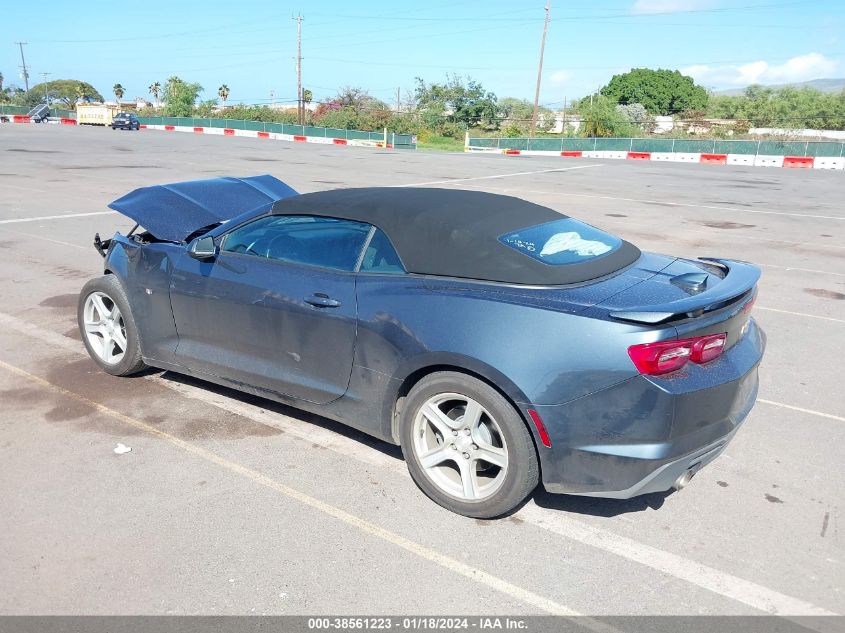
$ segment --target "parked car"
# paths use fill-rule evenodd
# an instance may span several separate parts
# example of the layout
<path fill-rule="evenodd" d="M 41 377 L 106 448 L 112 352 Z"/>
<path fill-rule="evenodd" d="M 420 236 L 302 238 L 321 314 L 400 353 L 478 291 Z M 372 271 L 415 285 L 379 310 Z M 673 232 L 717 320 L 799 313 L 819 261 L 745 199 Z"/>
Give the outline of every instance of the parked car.
<path fill-rule="evenodd" d="M 729 443 L 755 402 L 765 335 L 750 315 L 760 271 L 753 264 L 723 259 L 690 260 L 643 252 L 623 239 L 532 202 L 483 192 L 425 188 L 340 189 L 300 195 L 270 175 L 179 183 L 138 189 L 109 205 L 144 227 L 95 243 L 105 258 L 104 274 L 86 283 L 79 297 L 78 322 L 87 351 L 106 373 L 128 376 L 149 366 L 188 374 L 335 419 L 402 448 L 412 477 L 422 491 L 442 506 L 469 517 L 496 517 L 515 509 L 539 483 L 553 493 L 622 498 L 682 487 Z"/>
<path fill-rule="evenodd" d="M 140 124 L 137 118 L 134 114 L 121 112 L 114 117 L 110 125 L 113 130 L 117 129 L 136 130 L 140 130 Z"/>

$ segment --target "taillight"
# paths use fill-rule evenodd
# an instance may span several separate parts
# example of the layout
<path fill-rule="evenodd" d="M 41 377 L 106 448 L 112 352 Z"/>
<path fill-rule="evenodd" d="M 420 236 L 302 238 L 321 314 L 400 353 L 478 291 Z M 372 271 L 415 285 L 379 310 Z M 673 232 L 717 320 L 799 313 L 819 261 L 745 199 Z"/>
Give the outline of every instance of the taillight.
<path fill-rule="evenodd" d="M 706 363 L 718 357 L 724 349 L 726 338 L 726 333 L 708 335 L 696 339 L 692 346 L 692 353 L 689 359 L 696 363 Z"/>
<path fill-rule="evenodd" d="M 692 352 L 691 344 L 686 341 L 665 341 L 654 343 L 635 345 L 628 348 L 629 355 L 640 373 L 648 375 L 660 375 L 674 371 L 684 366 L 689 359 Z"/>
<path fill-rule="evenodd" d="M 720 333 L 687 339 L 666 341 L 629 346 L 628 354 L 641 374 L 650 375 L 660 375 L 672 372 L 681 368 L 689 361 L 699 364 L 711 361 L 718 357 L 724 349 L 726 338 L 726 333 Z"/>

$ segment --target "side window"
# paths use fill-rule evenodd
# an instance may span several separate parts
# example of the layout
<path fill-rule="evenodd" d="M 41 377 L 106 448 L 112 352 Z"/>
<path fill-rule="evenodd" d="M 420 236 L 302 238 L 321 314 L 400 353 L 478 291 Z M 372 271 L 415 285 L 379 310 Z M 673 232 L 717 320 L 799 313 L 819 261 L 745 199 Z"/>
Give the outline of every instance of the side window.
<path fill-rule="evenodd" d="M 266 216 L 227 234 L 221 250 L 344 271 L 354 270 L 370 228 L 367 224 L 346 220 L 316 216 Z"/>
<path fill-rule="evenodd" d="M 398 274 L 402 274 L 406 272 L 396 252 L 388 238 L 378 227 L 375 231 L 362 259 L 360 270 L 362 272 Z"/>

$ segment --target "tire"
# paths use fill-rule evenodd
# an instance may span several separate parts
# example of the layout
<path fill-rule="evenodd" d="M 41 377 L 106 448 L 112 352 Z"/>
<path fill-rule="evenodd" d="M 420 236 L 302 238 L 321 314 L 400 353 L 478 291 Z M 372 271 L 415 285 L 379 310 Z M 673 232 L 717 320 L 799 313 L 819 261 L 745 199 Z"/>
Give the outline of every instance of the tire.
<path fill-rule="evenodd" d="M 117 376 L 126 376 L 139 372 L 147 367 L 142 359 L 139 335 L 127 298 L 120 282 L 112 275 L 106 275 L 87 281 L 80 293 L 77 311 L 78 326 L 84 344 L 91 358 L 107 373 Z"/>
<path fill-rule="evenodd" d="M 411 475 L 418 487 L 435 502 L 452 512 L 473 518 L 496 518 L 511 511 L 522 503 L 537 486 L 539 479 L 538 456 L 530 433 L 519 413 L 495 388 L 473 377 L 455 372 L 437 372 L 427 376 L 413 387 L 405 400 L 400 422 L 400 444 Z M 469 410 L 473 421 L 463 423 Z"/>

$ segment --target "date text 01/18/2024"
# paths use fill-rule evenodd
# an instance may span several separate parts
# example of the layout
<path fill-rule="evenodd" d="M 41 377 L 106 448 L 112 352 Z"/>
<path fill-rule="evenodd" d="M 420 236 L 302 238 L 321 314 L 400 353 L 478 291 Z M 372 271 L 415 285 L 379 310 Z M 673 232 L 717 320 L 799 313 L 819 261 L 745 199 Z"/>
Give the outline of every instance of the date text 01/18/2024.
<path fill-rule="evenodd" d="M 505 617 L 478 617 L 474 618 L 460 617 L 446 617 L 421 616 L 400 618 L 384 617 L 333 617 L 308 618 L 308 630 L 340 630 L 353 631 L 390 630 L 432 630 L 436 631 L 453 630 L 525 630 L 527 625 L 524 619 Z"/>

